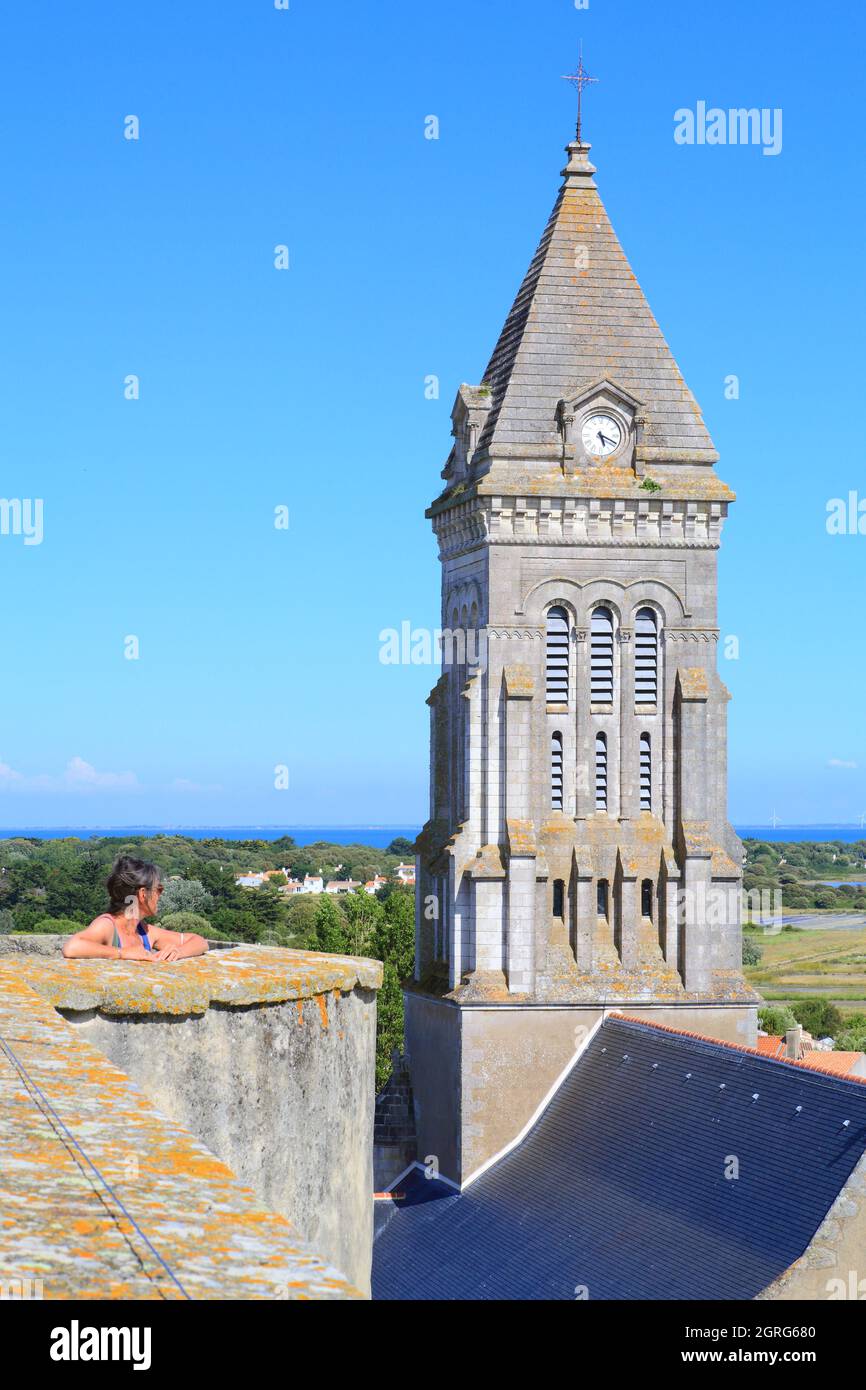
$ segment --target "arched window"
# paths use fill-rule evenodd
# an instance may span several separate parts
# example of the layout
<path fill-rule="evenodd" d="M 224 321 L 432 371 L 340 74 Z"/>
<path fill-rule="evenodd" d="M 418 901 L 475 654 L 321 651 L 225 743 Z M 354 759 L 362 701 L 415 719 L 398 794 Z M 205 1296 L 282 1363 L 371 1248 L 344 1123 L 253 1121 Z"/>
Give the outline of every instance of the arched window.
<path fill-rule="evenodd" d="M 564 919 L 564 880 L 555 880 L 553 886 L 553 916 L 560 919 Z"/>
<path fill-rule="evenodd" d="M 653 899 L 653 884 L 651 880 L 645 879 L 641 885 L 641 913 L 643 917 L 652 919 L 653 913 L 652 909 Z"/>
<path fill-rule="evenodd" d="M 635 626 L 635 703 L 641 705 L 656 705 L 658 696 L 658 630 L 656 613 L 651 608 L 645 607 L 637 612 Z"/>
<path fill-rule="evenodd" d="M 614 676 L 613 616 L 609 608 L 600 607 L 593 610 L 591 622 L 591 652 L 590 657 L 591 669 L 590 678 L 592 703 L 604 703 L 608 704 L 613 702 Z"/>
<path fill-rule="evenodd" d="M 607 788 L 607 740 L 604 733 L 597 733 L 595 747 L 595 782 L 596 810 L 606 811 L 608 803 Z"/>
<path fill-rule="evenodd" d="M 554 732 L 551 736 L 550 762 L 551 806 L 553 810 L 563 810 L 563 741 L 561 732 Z"/>
<path fill-rule="evenodd" d="M 652 776 L 651 753 L 651 741 L 649 733 L 641 733 L 640 738 L 639 761 L 640 799 L 640 810 L 652 811 Z"/>
<path fill-rule="evenodd" d="M 548 703 L 567 704 L 569 696 L 569 620 L 567 610 L 559 605 L 548 609 L 546 640 L 546 698 Z"/>
<path fill-rule="evenodd" d="M 609 894 L 608 890 L 609 886 L 607 880 L 599 880 L 597 886 L 597 915 L 607 918 L 609 910 Z"/>

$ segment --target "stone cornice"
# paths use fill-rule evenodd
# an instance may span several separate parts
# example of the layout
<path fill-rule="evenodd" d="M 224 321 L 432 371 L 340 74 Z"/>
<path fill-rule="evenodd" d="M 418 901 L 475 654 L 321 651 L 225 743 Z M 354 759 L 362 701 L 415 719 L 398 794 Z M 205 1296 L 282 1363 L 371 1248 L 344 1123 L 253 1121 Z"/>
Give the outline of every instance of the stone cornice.
<path fill-rule="evenodd" d="M 721 500 L 661 497 L 657 495 L 603 498 L 581 498 L 521 496 L 499 496 L 483 497 L 471 493 L 465 501 L 457 502 L 432 517 L 442 559 L 461 554 L 483 545 L 608 546 L 643 548 L 718 549 L 722 526 L 728 506 Z"/>

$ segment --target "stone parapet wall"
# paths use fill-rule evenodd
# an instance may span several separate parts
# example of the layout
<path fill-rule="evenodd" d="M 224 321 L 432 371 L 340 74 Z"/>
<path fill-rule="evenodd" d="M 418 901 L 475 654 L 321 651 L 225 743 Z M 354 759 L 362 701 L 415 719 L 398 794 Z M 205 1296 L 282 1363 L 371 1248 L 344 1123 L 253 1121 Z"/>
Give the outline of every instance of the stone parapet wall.
<path fill-rule="evenodd" d="M 363 1293 L 369 1292 L 372 1239 L 372 1156 L 375 1061 L 376 993 L 382 980 L 379 962 L 246 945 L 170 965 L 115 961 L 70 961 L 22 955 L 4 965 L 62 1014 L 73 1037 L 93 1045 L 139 1085 L 164 1116 L 197 1137 L 274 1211 L 282 1214 Z"/>
<path fill-rule="evenodd" d="M 362 1294 L 281 1215 L 275 1213 L 194 1135 L 160 1111 L 136 1084 L 26 983 L 16 960 L 0 964 L 0 1296 L 53 1299 L 129 1299 L 182 1301 L 188 1299 L 352 1299 Z"/>

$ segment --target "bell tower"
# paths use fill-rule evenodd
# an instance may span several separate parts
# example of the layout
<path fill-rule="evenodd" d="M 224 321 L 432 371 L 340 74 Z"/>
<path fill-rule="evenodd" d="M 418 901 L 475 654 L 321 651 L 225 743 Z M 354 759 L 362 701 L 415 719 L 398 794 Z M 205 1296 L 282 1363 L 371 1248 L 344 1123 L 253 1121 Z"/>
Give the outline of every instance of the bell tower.
<path fill-rule="evenodd" d="M 599 196 L 588 143 L 570 142 L 557 201 L 479 386 L 461 385 L 452 414 L 454 443 L 443 472 L 445 487 L 427 512 L 438 542 L 442 582 L 443 673 L 430 697 L 430 815 L 417 844 L 416 978 L 406 994 L 406 1042 L 417 1109 L 420 1158 L 435 1156 L 442 1175 L 461 1185 L 519 1135 L 593 1028 L 610 1007 L 745 1045 L 755 1041 L 755 997 L 741 978 L 741 844 L 726 818 L 726 690 L 717 673 L 716 570 L 721 531 L 733 495 L 714 470 L 718 458 L 701 415 L 622 251 Z"/>

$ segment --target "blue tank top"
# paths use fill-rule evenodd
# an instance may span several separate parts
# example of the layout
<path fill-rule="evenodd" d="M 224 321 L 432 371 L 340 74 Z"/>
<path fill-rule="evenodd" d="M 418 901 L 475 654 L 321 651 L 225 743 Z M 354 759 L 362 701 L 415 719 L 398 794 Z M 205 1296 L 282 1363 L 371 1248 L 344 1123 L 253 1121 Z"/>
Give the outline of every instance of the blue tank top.
<path fill-rule="evenodd" d="M 142 944 L 147 951 L 151 951 L 153 949 L 149 940 L 146 927 L 139 923 L 136 928 L 136 930 L 142 940 Z M 121 949 L 122 945 L 116 926 L 112 917 L 113 933 L 112 945 L 116 948 Z M 103 914 L 108 916 L 109 914 Z"/>

